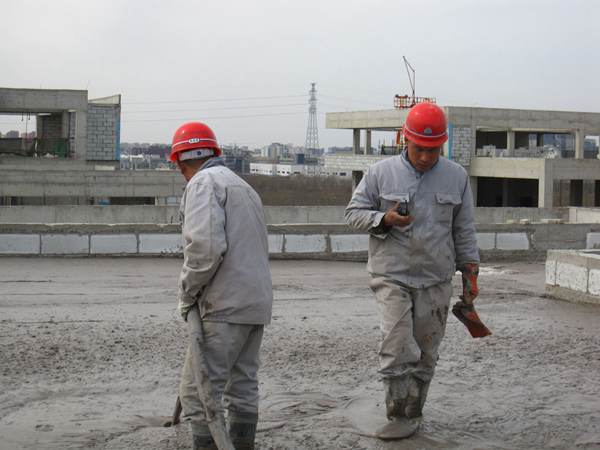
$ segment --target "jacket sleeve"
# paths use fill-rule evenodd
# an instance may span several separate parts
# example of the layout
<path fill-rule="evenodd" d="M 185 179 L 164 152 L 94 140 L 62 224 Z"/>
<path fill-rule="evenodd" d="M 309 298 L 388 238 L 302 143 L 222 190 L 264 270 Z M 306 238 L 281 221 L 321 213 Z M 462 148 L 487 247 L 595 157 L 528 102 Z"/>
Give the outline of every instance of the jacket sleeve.
<path fill-rule="evenodd" d="M 210 282 L 222 261 L 227 248 L 225 225 L 224 195 L 220 195 L 211 184 L 194 183 L 187 189 L 184 210 L 185 219 L 182 227 L 184 260 L 179 281 L 179 305 L 192 305 L 196 302 L 205 286 Z"/>
<path fill-rule="evenodd" d="M 383 223 L 384 212 L 379 211 L 380 203 L 378 186 L 375 177 L 369 168 L 355 190 L 344 214 L 346 222 L 349 226 L 365 231 L 382 238 L 386 236 L 389 229 Z"/>
<path fill-rule="evenodd" d="M 452 231 L 456 256 L 456 266 L 460 269 L 466 263 L 479 263 L 479 256 L 474 219 L 474 210 L 473 197 L 468 177 L 465 173 L 465 182 L 462 195 L 462 202 L 457 208 L 454 213 L 453 227 Z"/>

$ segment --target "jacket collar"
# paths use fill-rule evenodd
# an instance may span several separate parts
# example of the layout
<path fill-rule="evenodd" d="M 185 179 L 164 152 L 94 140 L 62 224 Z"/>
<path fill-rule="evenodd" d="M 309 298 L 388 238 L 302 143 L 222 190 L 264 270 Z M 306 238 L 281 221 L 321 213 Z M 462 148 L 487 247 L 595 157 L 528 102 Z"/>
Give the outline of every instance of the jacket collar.
<path fill-rule="evenodd" d="M 224 166 L 225 164 L 223 159 L 219 157 L 212 157 L 214 158 L 210 158 L 199 168 L 198 172 L 208 168 L 220 166 Z"/>

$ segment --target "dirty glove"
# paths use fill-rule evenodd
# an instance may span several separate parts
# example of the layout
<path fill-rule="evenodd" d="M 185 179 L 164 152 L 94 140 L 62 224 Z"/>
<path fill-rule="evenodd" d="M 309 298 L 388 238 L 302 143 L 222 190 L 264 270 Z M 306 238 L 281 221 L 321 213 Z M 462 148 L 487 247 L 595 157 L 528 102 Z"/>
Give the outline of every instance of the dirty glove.
<path fill-rule="evenodd" d="M 477 282 L 479 270 L 479 264 L 475 263 L 465 263 L 459 270 L 461 271 L 462 275 L 463 293 L 461 299 L 465 302 L 470 303 L 477 297 L 478 293 L 478 287 Z"/>
<path fill-rule="evenodd" d="M 184 321 L 187 321 L 187 315 L 194 305 L 195 304 L 191 304 L 181 303 L 180 304 L 178 308 L 182 317 Z"/>

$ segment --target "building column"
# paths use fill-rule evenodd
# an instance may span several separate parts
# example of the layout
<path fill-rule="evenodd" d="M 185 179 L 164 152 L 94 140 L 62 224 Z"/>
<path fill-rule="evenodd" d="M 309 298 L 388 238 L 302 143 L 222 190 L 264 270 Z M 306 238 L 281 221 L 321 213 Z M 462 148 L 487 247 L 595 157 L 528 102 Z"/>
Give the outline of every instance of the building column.
<path fill-rule="evenodd" d="M 513 155 L 514 157 L 515 143 L 515 132 L 510 130 L 508 131 L 507 132 L 507 146 L 508 156 L 512 157 Z"/>
<path fill-rule="evenodd" d="M 362 179 L 363 175 L 363 172 L 361 171 L 354 171 L 353 169 L 352 174 L 352 190 L 354 191 Z"/>
<path fill-rule="evenodd" d="M 365 132 L 365 146 L 364 153 L 365 155 L 369 155 L 372 154 L 371 147 L 371 131 L 370 129 L 366 129 Z"/>
<path fill-rule="evenodd" d="M 360 154 L 360 129 L 353 129 L 353 154 L 357 155 Z"/>
<path fill-rule="evenodd" d="M 575 158 L 578 159 L 583 159 L 584 157 L 584 145 L 585 135 L 583 131 L 583 130 L 578 129 L 574 131 L 575 149 Z"/>
<path fill-rule="evenodd" d="M 583 180 L 583 190 L 582 207 L 595 207 L 595 180 Z"/>
<path fill-rule="evenodd" d="M 473 206 L 477 207 L 477 195 L 478 177 L 472 176 L 470 176 L 469 179 L 470 187 L 472 192 L 473 202 Z"/>
<path fill-rule="evenodd" d="M 553 208 L 554 192 L 554 188 L 553 163 L 555 160 L 545 158 L 543 166 L 543 173 L 539 173 L 538 184 L 538 208 Z"/>

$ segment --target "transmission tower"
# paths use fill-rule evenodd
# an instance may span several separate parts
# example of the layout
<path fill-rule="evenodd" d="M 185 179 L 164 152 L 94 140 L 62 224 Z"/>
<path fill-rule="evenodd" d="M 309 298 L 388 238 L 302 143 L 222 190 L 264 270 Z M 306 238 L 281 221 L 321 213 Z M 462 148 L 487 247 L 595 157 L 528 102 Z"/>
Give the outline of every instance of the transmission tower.
<path fill-rule="evenodd" d="M 310 97 L 308 102 L 309 104 L 309 115 L 307 131 L 306 136 L 305 148 L 307 153 L 316 153 L 319 148 L 318 136 L 317 115 L 317 102 L 315 84 L 317 83 L 311 83 L 311 90 L 309 91 Z"/>

